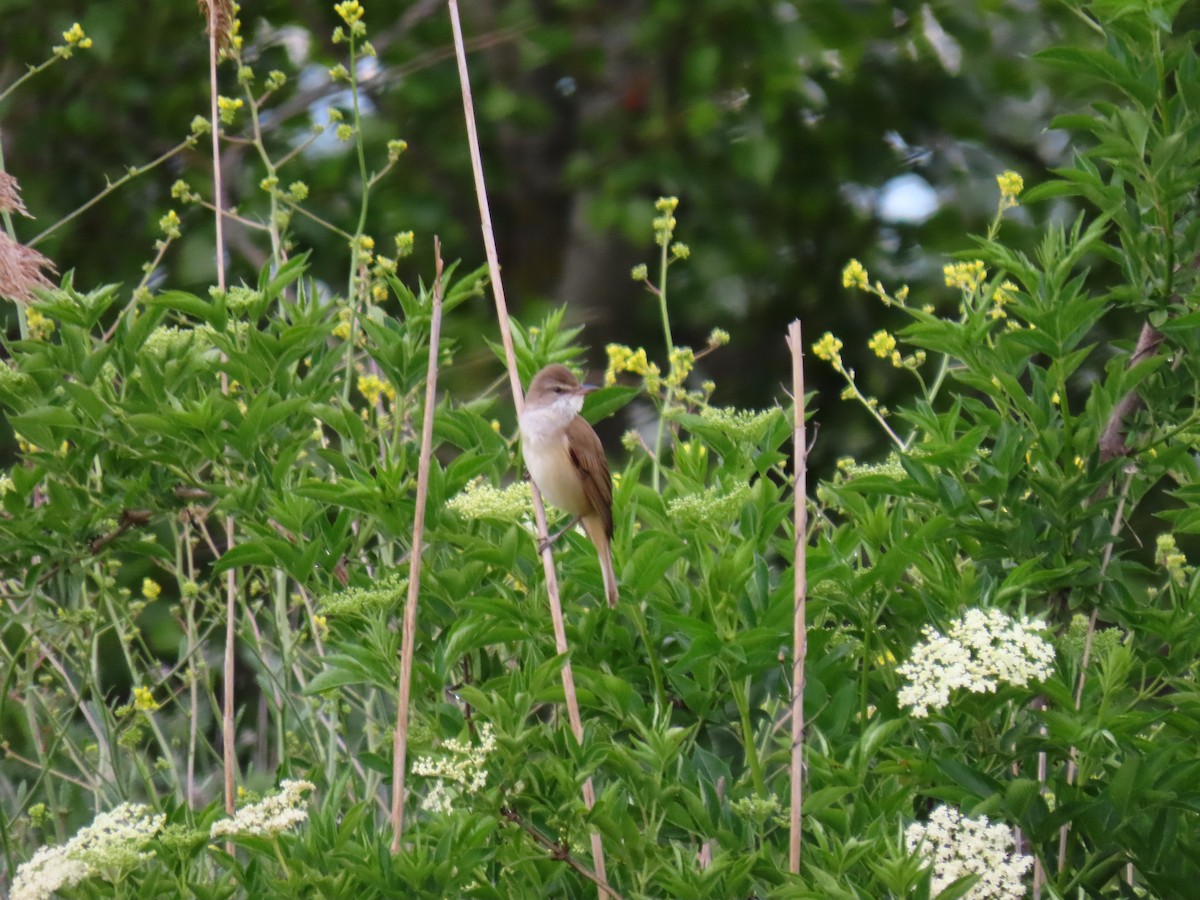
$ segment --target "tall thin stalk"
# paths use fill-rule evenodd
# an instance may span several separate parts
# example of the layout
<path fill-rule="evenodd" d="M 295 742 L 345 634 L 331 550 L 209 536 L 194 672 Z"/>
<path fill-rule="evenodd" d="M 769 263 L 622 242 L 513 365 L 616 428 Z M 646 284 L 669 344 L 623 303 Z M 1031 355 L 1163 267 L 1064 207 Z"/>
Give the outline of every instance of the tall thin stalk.
<path fill-rule="evenodd" d="M 448 0 L 464 108 L 464 113 L 485 248 L 493 293 L 514 403 L 518 416 L 523 409 L 524 395 L 518 371 L 484 178 L 460 19 L 456 0 Z M 538 536 L 543 545 L 542 558 L 557 653 L 563 657 L 561 675 L 569 723 L 576 741 L 582 744 L 583 730 L 571 663 L 552 552 L 547 541 L 548 531 L 543 501 L 537 486 L 531 482 L 532 499 Z M 594 869 L 599 895 L 617 896 L 607 883 L 602 837 L 597 830 L 590 833 Z M 590 810 L 595 804 L 594 783 L 589 775 L 583 786 L 582 793 L 586 807 Z"/>
<path fill-rule="evenodd" d="M 218 290 L 226 291 L 225 250 L 223 226 L 223 188 L 220 151 L 220 122 L 218 102 L 219 92 L 217 73 L 220 46 L 228 40 L 230 22 L 229 11 L 221 5 L 222 0 L 202 0 L 206 17 L 209 42 L 210 114 L 213 167 L 215 240 L 215 260 Z M 231 568 L 226 573 L 226 627 L 223 674 L 222 735 L 224 799 L 227 813 L 232 814 L 235 808 L 235 769 L 236 763 L 233 707 L 234 703 L 234 669 L 236 646 L 236 608 L 237 592 L 236 571 Z M 225 516 L 225 552 L 233 548 L 235 537 L 235 522 L 233 516 Z M 229 394 L 229 378 L 224 370 L 221 375 L 222 394 Z"/>
<path fill-rule="evenodd" d="M 435 279 L 432 292 L 431 329 L 421 447 L 418 468 L 417 488 L 406 602 L 403 623 L 398 707 L 394 743 L 393 778 L 391 811 L 393 830 L 392 853 L 400 851 L 402 837 L 411 679 L 420 581 L 424 522 L 431 462 L 432 436 L 436 398 L 442 307 L 442 287 L 443 265 L 439 239 L 434 237 Z"/>
<path fill-rule="evenodd" d="M 790 782 L 790 823 L 789 868 L 794 875 L 799 873 L 801 861 L 801 812 L 803 796 L 803 764 L 804 714 L 803 703 L 807 644 L 806 621 L 807 580 L 806 573 L 807 517 L 805 403 L 801 322 L 796 320 L 789 325 L 787 341 L 792 357 L 794 424 L 793 440 L 795 466 L 793 495 L 794 507 L 794 604 Z"/>

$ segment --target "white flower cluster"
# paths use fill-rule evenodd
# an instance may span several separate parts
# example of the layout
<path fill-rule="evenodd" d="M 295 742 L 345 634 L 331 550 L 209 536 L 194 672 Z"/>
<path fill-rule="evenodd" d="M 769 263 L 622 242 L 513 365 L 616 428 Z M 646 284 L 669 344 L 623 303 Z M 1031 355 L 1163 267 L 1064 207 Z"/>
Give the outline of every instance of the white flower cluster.
<path fill-rule="evenodd" d="M 986 816 L 968 818 L 952 807 L 940 805 L 932 811 L 927 824 L 915 823 L 906 830 L 905 838 L 908 851 L 919 853 L 933 869 L 931 892 L 934 896 L 958 879 L 970 875 L 979 875 L 980 879 L 964 896 L 964 900 L 1019 900 L 1027 895 L 1022 877 L 1032 866 L 1032 857 L 1017 853 L 1012 830 L 1002 823 L 991 824 Z"/>
<path fill-rule="evenodd" d="M 740 513 L 750 494 L 750 487 L 742 485 L 725 494 L 719 486 L 713 486 L 703 491 L 675 498 L 668 502 L 668 512 L 673 518 L 695 524 L 725 526 L 731 523 Z"/>
<path fill-rule="evenodd" d="M 424 810 L 435 813 L 449 813 L 452 809 L 452 800 L 447 783 L 454 786 L 456 794 L 472 794 L 485 787 L 488 772 L 484 766 L 487 757 L 495 748 L 496 742 L 491 724 L 484 724 L 480 731 L 480 744 L 474 747 L 467 743 L 452 739 L 443 744 L 443 749 L 451 755 L 447 758 L 436 760 L 430 757 L 419 758 L 412 765 L 413 774 L 437 779 L 421 805 Z"/>
<path fill-rule="evenodd" d="M 702 409 L 700 415 L 705 423 L 716 427 L 732 439 L 739 442 L 754 444 L 760 440 L 781 411 L 778 407 L 760 411 L 741 410 L 734 408 L 725 408 L 708 406 Z"/>
<path fill-rule="evenodd" d="M 1051 674 L 1054 657 L 1054 648 L 1035 632 L 1039 625 L 1026 618 L 1016 621 L 999 610 L 971 609 L 953 624 L 946 637 L 927 625 L 923 630 L 925 641 L 915 647 L 909 660 L 896 671 L 909 682 L 898 693 L 899 705 L 912 707 L 914 716 L 926 717 L 930 708 L 940 710 L 948 705 L 951 691 L 962 688 L 975 693 L 994 692 L 1001 683 L 1024 686 L 1033 681 L 1043 681 Z"/>
<path fill-rule="evenodd" d="M 303 805 L 305 792 L 314 790 L 314 785 L 307 781 L 285 780 L 281 783 L 279 792 L 268 796 L 261 801 L 241 808 L 231 817 L 215 821 L 210 830 L 210 839 L 233 835 L 250 835 L 270 837 L 307 820 L 307 809 Z"/>
<path fill-rule="evenodd" d="M 498 488 L 480 478 L 467 483 L 463 490 L 446 503 L 446 507 L 464 518 L 471 519 L 489 518 L 512 521 L 516 521 L 530 513 L 532 504 L 530 484 L 526 481 L 517 481 L 502 489 Z"/>
<path fill-rule="evenodd" d="M 10 900 L 47 900 L 57 891 L 75 886 L 84 879 L 100 874 L 130 868 L 153 855 L 140 850 L 165 824 L 165 815 L 152 813 L 147 805 L 126 803 L 96 817 L 92 824 L 82 829 L 65 845 L 41 847 L 29 861 L 19 867 L 12 884 Z"/>

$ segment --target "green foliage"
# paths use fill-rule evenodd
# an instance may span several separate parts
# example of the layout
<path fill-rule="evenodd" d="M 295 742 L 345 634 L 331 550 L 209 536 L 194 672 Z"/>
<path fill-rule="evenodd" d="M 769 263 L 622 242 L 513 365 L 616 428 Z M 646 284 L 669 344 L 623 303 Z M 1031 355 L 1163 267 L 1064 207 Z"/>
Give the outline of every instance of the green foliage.
<path fill-rule="evenodd" d="M 639 399 L 658 414 L 652 442 L 633 431 L 614 485 L 615 553 L 623 605 L 609 611 L 594 553 L 582 534 L 568 532 L 555 548 L 583 741 L 566 727 L 562 656 L 548 624 L 542 564 L 499 393 L 444 393 L 435 415 L 409 731 L 405 845 L 392 854 L 389 815 L 402 607 L 406 594 L 434 285 L 411 287 L 363 230 L 374 184 L 359 118 L 348 124 L 361 167 L 354 202 L 327 215 L 350 219 L 345 297 L 315 279 L 294 224 L 306 192 L 271 184 L 261 237 L 271 257 L 255 284 L 196 292 L 142 284 L 79 290 L 71 277 L 22 308 L 22 338 L 5 337 L 0 402 L 21 449 L 0 480 L 0 679 L 2 868 L 8 885 L 55 860 L 70 896 L 325 897 L 584 897 L 595 890 L 594 834 L 603 841 L 607 881 L 620 897 L 1021 897 L 1035 860 L 1046 896 L 1186 896 L 1196 880 L 1198 576 L 1185 551 L 1198 526 L 1196 444 L 1196 55 L 1161 8 L 1099 3 L 1080 10 L 1108 40 L 1104 49 L 1060 48 L 1044 58 L 1109 93 L 1088 113 L 1063 122 L 1092 141 L 1057 181 L 1024 192 L 1016 174 L 1004 173 L 993 227 L 944 275 L 958 302 L 951 315 L 848 264 L 842 280 L 908 320 L 898 332 L 877 331 L 868 348 L 913 388 L 894 411 L 869 396 L 832 333 L 813 346 L 878 424 L 884 449 L 864 464 L 849 459 L 809 500 L 802 869 L 787 871 L 793 597 L 791 413 L 777 405 L 746 411 L 714 405 L 715 384 L 694 384 L 693 364 L 729 340 L 718 328 L 698 353 L 672 340 L 667 267 L 692 265 L 673 242 L 675 199 L 658 202 L 659 271 L 637 273 L 659 302 L 665 355 L 610 344 L 608 373 L 586 412 L 600 419 Z M 581 353 L 559 309 L 535 325 L 511 322 L 520 377 Z M 220 801 L 226 603 L 232 603 L 239 814 L 230 824 Z M 1082 198 L 1032 249 L 1008 245 L 1001 218 L 1019 199 Z M 144 824 L 115 845 L 78 851 L 92 815 L 116 809 Z M 483 273 L 447 266 L 439 284 L 450 323 L 482 289 Z M 976 836 L 917 846 L 914 822 L 932 828 L 943 806 L 975 822 Z M 455 357 L 499 342 L 451 327 L 437 359 L 451 377 Z M 358 4 L 337 4 L 351 60 L 365 51 Z M 981 860 L 986 833 L 1007 844 L 988 872 L 960 863 Z M 1132 321 L 1141 339 L 1108 346 L 1097 335 Z M 778 163 L 759 149 L 747 164 L 766 178 Z M 268 181 L 283 164 L 257 143 Z M 257 116 L 262 98 L 249 92 L 242 109 Z M 989 894 L 988 875 L 1016 872 Z M 700 55 L 693 78 L 719 62 Z"/>

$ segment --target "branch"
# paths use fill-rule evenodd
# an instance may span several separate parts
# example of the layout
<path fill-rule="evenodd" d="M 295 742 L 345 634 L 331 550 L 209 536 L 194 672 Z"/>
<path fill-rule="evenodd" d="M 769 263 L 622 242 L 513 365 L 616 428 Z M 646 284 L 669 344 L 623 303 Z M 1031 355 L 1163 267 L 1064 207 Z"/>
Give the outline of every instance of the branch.
<path fill-rule="evenodd" d="M 1129 453 L 1125 432 L 1125 422 L 1140 409 L 1144 402 L 1135 388 L 1124 395 L 1114 407 L 1099 439 L 1100 459 L 1102 463 Z M 1156 353 L 1166 336 L 1147 322 L 1143 326 L 1134 351 L 1129 360 L 1126 369 L 1130 369 Z"/>
<path fill-rule="evenodd" d="M 597 888 L 615 900 L 624 900 L 619 894 L 593 871 L 571 855 L 569 848 L 565 843 L 553 841 L 538 829 L 524 821 L 516 811 L 509 807 L 503 807 L 500 812 L 503 818 L 517 825 L 538 844 L 548 851 L 552 859 L 563 862 L 579 874 L 596 884 Z"/>

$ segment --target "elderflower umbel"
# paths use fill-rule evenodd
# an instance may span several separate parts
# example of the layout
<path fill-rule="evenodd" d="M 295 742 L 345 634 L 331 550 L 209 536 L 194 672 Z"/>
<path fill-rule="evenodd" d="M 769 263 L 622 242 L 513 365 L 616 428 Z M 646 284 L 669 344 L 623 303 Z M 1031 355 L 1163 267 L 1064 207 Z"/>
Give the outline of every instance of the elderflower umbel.
<path fill-rule="evenodd" d="M 517 481 L 502 489 L 497 488 L 481 478 L 467 483 L 464 489 L 446 503 L 446 507 L 466 519 L 492 518 L 513 521 L 529 514 L 531 507 L 531 492 L 529 482 Z"/>
<path fill-rule="evenodd" d="M 123 804 L 110 811 L 98 815 L 92 824 L 82 829 L 65 845 L 41 847 L 31 859 L 19 867 L 13 880 L 10 895 L 11 900 L 48 900 L 57 891 L 75 886 L 85 879 L 100 874 L 110 875 L 114 870 L 133 868 L 151 855 L 140 850 L 165 824 L 165 815 L 151 813 L 149 807 L 141 804 Z"/>
<path fill-rule="evenodd" d="M 324 599 L 320 603 L 321 612 L 325 615 L 335 617 L 353 614 L 363 614 L 372 610 L 387 610 L 399 605 L 407 590 L 407 579 L 392 576 L 382 580 L 373 588 L 352 587 Z"/>
<path fill-rule="evenodd" d="M 268 796 L 261 801 L 241 808 L 231 817 L 215 821 L 210 830 L 210 839 L 233 835 L 250 835 L 270 837 L 307 820 L 307 809 L 303 804 L 303 794 L 316 788 L 309 781 L 285 780 L 281 783 L 279 792 Z"/>
<path fill-rule="evenodd" d="M 906 830 L 905 839 L 908 850 L 919 854 L 933 869 L 931 894 L 936 895 L 957 879 L 970 875 L 980 875 L 979 881 L 963 896 L 965 900 L 1018 900 L 1026 895 L 1023 876 L 1032 866 L 1032 857 L 1017 853 L 1012 830 L 1002 823 L 991 824 L 986 816 L 970 819 L 948 805 L 940 805 L 933 810 L 926 824 L 915 823 Z"/>
<path fill-rule="evenodd" d="M 496 741 L 491 723 L 485 723 L 480 730 L 480 743 L 476 746 L 454 739 L 447 741 L 442 748 L 448 755 L 445 759 L 422 757 L 413 762 L 412 774 L 437 779 L 421 804 L 423 810 L 435 813 L 449 813 L 452 809 L 452 793 L 460 796 L 473 794 L 485 787 L 488 773 L 484 765 L 488 755 L 495 749 Z"/>
<path fill-rule="evenodd" d="M 962 688 L 974 693 L 995 692 L 1000 684 L 1024 686 L 1031 681 L 1042 681 L 1049 677 L 1054 659 L 1054 649 L 1036 633 L 1038 625 L 1027 618 L 1016 621 L 997 609 L 970 609 L 951 626 L 946 637 L 927 625 L 923 630 L 926 639 L 914 648 L 910 659 L 896 670 L 908 683 L 899 691 L 898 702 L 903 706 L 911 706 L 915 717 L 927 717 L 929 709 L 939 710 L 948 706 L 951 691 Z"/>
<path fill-rule="evenodd" d="M 739 514 L 750 492 L 749 487 L 743 485 L 728 493 L 722 493 L 720 486 L 709 487 L 706 491 L 691 494 L 670 500 L 668 504 L 668 513 L 674 518 L 696 524 L 727 524 Z"/>
<path fill-rule="evenodd" d="M 781 412 L 780 407 L 759 411 L 745 410 L 708 406 L 701 410 L 700 417 L 707 424 L 715 427 L 728 437 L 739 443 L 757 444 Z"/>

